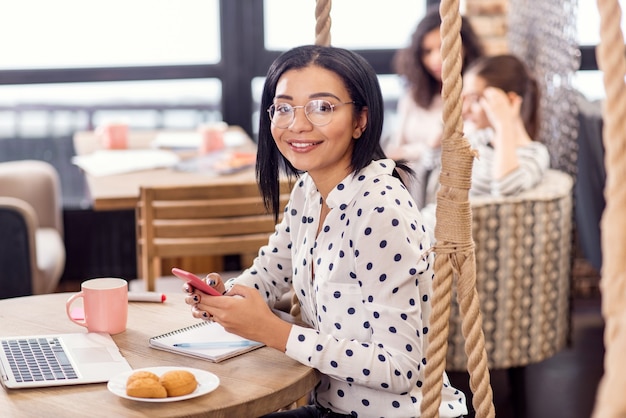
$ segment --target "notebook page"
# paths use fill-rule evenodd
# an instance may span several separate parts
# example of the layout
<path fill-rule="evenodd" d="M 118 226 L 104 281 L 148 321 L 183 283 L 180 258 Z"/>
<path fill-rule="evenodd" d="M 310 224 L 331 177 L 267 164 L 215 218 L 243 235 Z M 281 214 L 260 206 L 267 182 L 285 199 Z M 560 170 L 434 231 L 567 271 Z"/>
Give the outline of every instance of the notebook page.
<path fill-rule="evenodd" d="M 149 342 L 151 347 L 194 357 L 201 358 L 214 362 L 218 362 L 263 346 L 263 344 L 249 340 L 228 332 L 219 324 L 215 322 L 204 321 L 190 326 L 150 338 Z"/>

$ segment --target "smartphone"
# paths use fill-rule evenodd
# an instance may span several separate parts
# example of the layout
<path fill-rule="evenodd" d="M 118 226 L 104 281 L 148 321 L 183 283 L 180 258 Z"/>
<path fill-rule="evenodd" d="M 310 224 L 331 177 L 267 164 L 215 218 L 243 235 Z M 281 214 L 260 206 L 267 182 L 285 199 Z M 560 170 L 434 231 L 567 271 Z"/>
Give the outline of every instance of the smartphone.
<path fill-rule="evenodd" d="M 209 285 L 204 281 L 192 273 L 178 268 L 172 268 L 172 273 L 179 278 L 187 282 L 191 286 L 196 289 L 200 290 L 210 295 L 217 296 L 223 296 L 218 291 Z"/>

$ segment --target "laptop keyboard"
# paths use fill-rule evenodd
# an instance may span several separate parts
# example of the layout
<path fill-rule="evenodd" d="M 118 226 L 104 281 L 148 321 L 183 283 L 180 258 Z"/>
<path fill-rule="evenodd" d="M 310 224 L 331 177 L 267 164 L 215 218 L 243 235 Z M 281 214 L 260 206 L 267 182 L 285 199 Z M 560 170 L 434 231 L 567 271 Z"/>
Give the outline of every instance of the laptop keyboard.
<path fill-rule="evenodd" d="M 13 374 L 18 382 L 23 382 L 76 379 L 78 377 L 65 352 L 58 338 L 30 338 L 26 339 L 16 339 L 2 340 L 2 348 L 8 360 Z"/>

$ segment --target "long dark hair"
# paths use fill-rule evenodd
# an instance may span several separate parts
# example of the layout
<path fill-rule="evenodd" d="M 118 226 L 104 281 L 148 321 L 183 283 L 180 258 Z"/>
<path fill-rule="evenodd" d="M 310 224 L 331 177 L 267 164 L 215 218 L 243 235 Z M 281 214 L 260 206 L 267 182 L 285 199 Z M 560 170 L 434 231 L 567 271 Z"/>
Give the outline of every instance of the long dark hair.
<path fill-rule="evenodd" d="M 288 70 L 304 68 L 310 66 L 317 66 L 333 72 L 341 78 L 354 104 L 354 111 L 357 116 L 366 106 L 368 114 L 367 125 L 360 138 L 355 142 L 351 162 L 351 169 L 356 173 L 368 165 L 374 160 L 386 158 L 380 144 L 384 111 L 382 94 L 376 73 L 371 66 L 363 57 L 347 49 L 314 45 L 308 45 L 294 48 L 281 54 L 270 67 L 265 80 L 261 101 L 261 111 L 256 168 L 257 180 L 267 209 L 278 216 L 280 210 L 279 197 L 279 176 L 282 169 L 289 177 L 296 177 L 300 174 L 279 151 L 271 134 L 271 123 L 266 111 L 273 102 L 279 78 Z M 396 164 L 401 169 L 411 171 L 401 162 Z M 394 171 L 394 176 L 399 177 L 398 173 Z"/>
<path fill-rule="evenodd" d="M 472 63 L 468 68 L 466 73 L 470 73 L 482 78 L 485 82 L 487 86 L 498 88 L 506 92 L 514 92 L 522 98 L 520 113 L 526 130 L 531 139 L 536 140 L 539 130 L 540 117 L 539 115 L 540 97 L 541 93 L 537 81 L 523 61 L 514 55 L 508 54 L 484 57 Z"/>
<path fill-rule="evenodd" d="M 441 18 L 438 6 L 431 6 L 414 31 L 411 38 L 411 44 L 406 48 L 398 50 L 393 59 L 392 66 L 395 72 L 404 78 L 415 102 L 422 108 L 429 108 L 435 97 L 441 94 L 442 82 L 431 75 L 424 65 L 422 58 L 424 51 L 422 46 L 424 37 L 433 30 L 440 28 L 441 24 Z M 467 66 L 476 59 L 484 55 L 483 47 L 467 18 L 462 15 L 460 34 L 463 50 L 463 61 L 461 73 L 465 70 Z"/>

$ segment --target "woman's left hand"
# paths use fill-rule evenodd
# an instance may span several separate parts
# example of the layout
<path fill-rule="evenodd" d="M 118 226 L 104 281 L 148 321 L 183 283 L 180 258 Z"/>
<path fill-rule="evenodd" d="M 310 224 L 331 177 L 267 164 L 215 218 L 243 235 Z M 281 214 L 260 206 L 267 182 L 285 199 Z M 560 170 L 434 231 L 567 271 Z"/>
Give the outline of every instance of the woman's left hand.
<path fill-rule="evenodd" d="M 220 324 L 229 332 L 256 341 L 262 342 L 268 345 L 283 351 L 292 325 L 282 320 L 271 311 L 266 302 L 255 289 L 240 285 L 235 285 L 230 291 L 223 296 L 212 296 L 199 292 L 195 292 L 186 298 L 186 302 L 192 304 L 192 314 L 195 318 L 204 319 L 211 319 Z"/>

